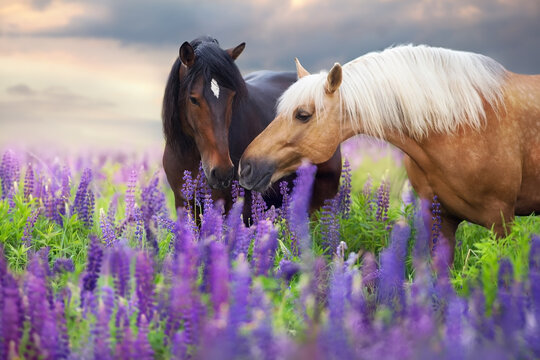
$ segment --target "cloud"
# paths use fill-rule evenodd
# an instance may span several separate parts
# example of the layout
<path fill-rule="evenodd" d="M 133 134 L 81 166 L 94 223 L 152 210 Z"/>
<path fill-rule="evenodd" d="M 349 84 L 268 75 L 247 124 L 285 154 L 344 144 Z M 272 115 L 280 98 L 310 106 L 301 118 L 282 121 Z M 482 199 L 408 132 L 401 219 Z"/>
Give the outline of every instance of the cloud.
<path fill-rule="evenodd" d="M 6 88 L 6 92 L 11 95 L 16 95 L 28 97 L 29 96 L 33 96 L 35 95 L 35 91 L 31 89 L 28 85 L 24 84 L 19 84 L 11 86 L 10 86 Z"/>
<path fill-rule="evenodd" d="M 115 107 L 115 103 L 109 100 L 91 98 L 74 92 L 64 87 L 58 86 L 48 87 L 42 90 L 36 90 L 25 84 L 16 84 L 5 89 L 6 93 L 15 97 L 12 102 L 16 103 L 24 100 L 25 106 L 29 105 L 39 111 L 44 108 L 51 109 L 57 109 L 60 111 L 65 111 L 69 109 L 82 110 L 87 110 L 89 109 L 101 111 L 105 108 Z M 9 106 L 7 103 L 5 106 Z"/>
<path fill-rule="evenodd" d="M 506 61 L 508 67 L 520 72 L 535 72 L 540 59 L 540 3 L 536 0 L 480 0 L 473 2 L 462 0 L 449 1 L 347 0 L 336 2 L 321 0 L 301 0 L 251 1 L 245 0 L 215 1 L 201 0 L 195 4 L 189 0 L 173 1 L 117 0 L 113 2 L 102 0 L 73 2 L 57 2 L 93 10 L 72 14 L 64 25 L 44 30 L 36 30 L 33 34 L 41 36 L 113 39 L 125 44 L 143 44 L 149 46 L 169 47 L 174 50 L 184 41 L 206 34 L 216 36 L 226 48 L 246 40 L 249 47 L 238 63 L 250 70 L 262 68 L 279 69 L 294 69 L 292 59 L 297 55 L 309 68 L 329 67 L 335 60 L 346 61 L 372 50 L 379 50 L 394 44 L 405 43 L 421 43 L 488 53 Z"/>

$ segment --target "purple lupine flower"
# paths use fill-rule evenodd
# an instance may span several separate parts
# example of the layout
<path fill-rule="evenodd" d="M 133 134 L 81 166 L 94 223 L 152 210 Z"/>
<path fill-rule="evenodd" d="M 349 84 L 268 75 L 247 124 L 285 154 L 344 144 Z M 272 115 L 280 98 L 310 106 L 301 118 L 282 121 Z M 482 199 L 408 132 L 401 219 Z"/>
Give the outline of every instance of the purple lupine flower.
<path fill-rule="evenodd" d="M 45 320 L 51 311 L 47 295 L 47 275 L 41 257 L 36 255 L 31 258 L 26 275 L 25 288 L 26 295 L 28 298 L 28 311 L 30 323 L 30 337 L 39 336 L 42 334 Z M 37 348 L 33 350 L 40 351 Z"/>
<path fill-rule="evenodd" d="M 85 222 L 88 228 L 91 228 L 93 225 L 93 220 L 95 209 L 95 198 L 94 193 L 90 190 L 88 190 L 88 197 L 87 201 L 88 205 L 87 213 L 86 217 Z"/>
<path fill-rule="evenodd" d="M 308 213 L 312 190 L 312 187 L 316 170 L 316 166 L 305 163 L 298 169 L 294 188 L 291 197 L 291 204 L 289 218 L 289 222 L 293 235 L 300 245 L 298 249 L 303 252 L 310 250 L 309 221 Z"/>
<path fill-rule="evenodd" d="M 350 211 L 351 203 L 351 197 L 352 181 L 351 168 L 350 164 L 347 158 L 345 158 L 343 165 L 341 177 L 341 182 L 339 190 L 337 195 L 338 207 L 340 213 L 342 214 L 343 218 L 347 219 L 349 215 Z"/>
<path fill-rule="evenodd" d="M 60 198 L 56 196 L 56 195 L 53 191 L 49 191 L 46 186 L 44 192 L 43 190 L 44 215 L 61 226 L 63 225 L 62 215 L 65 215 L 65 205 L 64 200 Z"/>
<path fill-rule="evenodd" d="M 211 196 L 211 190 L 208 184 L 206 177 L 204 173 L 202 161 L 199 164 L 198 173 L 195 182 L 196 186 L 195 195 L 196 204 L 197 204 L 204 209 L 211 207 L 213 204 Z"/>
<path fill-rule="evenodd" d="M 309 275 L 308 277 L 309 281 L 305 285 L 301 291 L 300 300 L 304 307 L 303 312 L 304 320 L 310 325 L 314 325 L 313 322 L 317 322 L 317 320 L 320 316 L 320 312 L 323 307 L 323 302 L 325 301 L 327 293 L 326 288 L 328 278 L 329 278 L 326 260 L 322 257 L 316 257 L 314 258 L 307 258 L 307 261 L 304 261 L 303 269 L 303 274 Z M 308 314 L 307 310 L 308 308 L 307 303 L 308 301 L 312 302 L 314 299 L 314 304 L 312 303 L 309 307 L 314 309 L 312 314 Z"/>
<path fill-rule="evenodd" d="M 288 217 L 289 219 L 290 200 L 288 182 L 286 181 L 281 181 L 279 184 L 280 192 L 282 199 L 281 213 L 281 217 L 287 221 Z M 287 223 L 286 226 L 288 226 Z"/>
<path fill-rule="evenodd" d="M 70 355 L 69 342 L 69 337 L 67 331 L 67 327 L 65 313 L 64 297 L 60 297 L 56 299 L 55 304 L 54 312 L 57 329 L 58 336 L 57 338 L 58 340 L 56 344 L 56 358 L 66 358 Z"/>
<path fill-rule="evenodd" d="M 148 185 L 142 189 L 141 194 L 142 205 L 141 208 L 143 222 L 147 239 L 152 245 L 155 251 L 159 253 L 159 249 L 156 237 L 152 229 L 152 220 L 160 216 L 167 216 L 168 214 L 165 203 L 165 195 L 158 188 L 159 178 L 156 173 Z"/>
<path fill-rule="evenodd" d="M 136 205 L 135 204 L 133 211 L 132 220 L 135 224 L 135 230 L 134 237 L 138 244 L 142 244 L 143 242 L 144 228 L 144 224 L 143 222 L 141 209 Z"/>
<path fill-rule="evenodd" d="M 52 359 L 61 358 L 60 347 L 57 345 L 60 339 L 56 321 L 56 314 L 50 310 L 41 315 L 43 318 L 43 325 L 39 337 L 40 341 L 39 352 L 43 359 Z"/>
<path fill-rule="evenodd" d="M 439 297 L 439 301 L 446 300 L 453 292 L 452 286 L 450 282 L 450 275 L 449 271 L 451 266 L 451 252 L 449 244 L 445 237 L 441 235 L 436 248 L 434 248 L 434 256 L 433 263 L 435 268 L 437 272 L 437 277 L 436 290 Z"/>
<path fill-rule="evenodd" d="M 279 264 L 279 269 L 276 275 L 284 279 L 288 282 L 291 280 L 294 275 L 300 272 L 300 265 L 297 263 L 284 259 L 282 259 Z"/>
<path fill-rule="evenodd" d="M 441 218 L 440 213 L 441 215 L 440 204 L 437 195 L 434 195 L 433 200 L 431 206 L 432 217 L 431 240 L 434 246 L 436 245 L 440 235 L 441 227 Z"/>
<path fill-rule="evenodd" d="M 465 358 L 465 351 L 462 338 L 464 333 L 463 328 L 463 320 L 465 312 L 465 302 L 460 298 L 456 296 L 452 296 L 449 301 L 447 312 L 446 311 L 445 334 L 446 351 L 449 360 L 457 360 Z"/>
<path fill-rule="evenodd" d="M 153 214 L 164 216 L 167 215 L 167 210 L 165 200 L 165 196 L 163 192 L 158 188 L 159 182 L 159 178 L 157 172 L 153 177 L 148 185 L 142 189 L 141 194 L 143 217 L 149 221 Z"/>
<path fill-rule="evenodd" d="M 226 330 L 225 341 L 227 341 L 229 346 L 234 345 L 235 354 L 239 356 L 248 352 L 246 342 L 242 340 L 240 332 L 241 325 L 249 320 L 248 305 L 250 301 L 250 289 L 251 279 L 249 267 L 243 256 L 240 254 L 237 260 L 236 267 L 233 271 L 232 278 L 232 288 L 230 294 L 230 305 Z"/>
<path fill-rule="evenodd" d="M 105 307 L 106 316 L 106 320 L 107 324 L 108 324 L 112 316 L 114 308 L 115 308 L 115 293 L 114 289 L 108 286 L 102 286 L 101 289 L 101 299 Z"/>
<path fill-rule="evenodd" d="M 413 189 L 408 180 L 406 180 L 403 186 L 401 197 L 402 203 L 402 209 L 406 208 L 405 207 L 410 205 L 414 207 L 416 206 L 416 196 Z"/>
<path fill-rule="evenodd" d="M 257 275 L 266 275 L 272 266 L 274 261 L 274 257 L 277 246 L 277 231 L 270 220 L 260 220 L 256 228 L 256 234 L 253 251 L 254 273 Z"/>
<path fill-rule="evenodd" d="M 114 249 L 109 252 L 109 268 L 113 277 L 114 281 L 114 285 L 116 294 L 121 297 L 128 298 L 130 291 L 130 263 L 131 263 L 129 251 L 126 247 L 121 245 L 116 245 Z"/>
<path fill-rule="evenodd" d="M 183 277 L 179 267 L 186 267 L 185 261 L 186 259 L 184 254 L 180 254 L 175 261 L 181 263 L 176 265 L 176 270 L 171 280 L 172 284 L 169 293 L 169 310 L 166 318 L 165 333 L 169 339 L 172 339 L 173 335 L 180 327 L 182 319 L 186 317 L 188 312 L 191 307 L 191 291 L 192 285 L 191 283 L 192 279 Z M 185 341 L 187 339 L 181 339 Z"/>
<path fill-rule="evenodd" d="M 529 281 L 531 304 L 533 314 L 536 322 L 536 327 L 534 328 L 526 334 L 525 338 L 529 346 L 536 357 L 540 358 L 540 282 L 540 236 L 535 234 L 536 235 L 532 235 L 529 257 Z"/>
<path fill-rule="evenodd" d="M 25 176 L 24 185 L 24 190 L 23 192 L 25 199 L 29 199 L 30 195 L 34 193 L 34 188 L 35 184 L 34 177 L 34 172 L 31 163 L 29 163 L 27 167 Z"/>
<path fill-rule="evenodd" d="M 87 301 L 88 298 L 94 295 L 94 293 L 100 273 L 103 253 L 99 239 L 94 235 L 90 235 L 87 254 L 87 265 L 85 274 L 82 280 L 81 293 L 80 297 L 81 301 L 81 306 L 83 309 L 87 308 L 87 305 L 91 305 Z"/>
<path fill-rule="evenodd" d="M 61 196 L 65 203 L 70 197 L 70 193 L 71 189 L 70 184 L 70 178 L 71 176 L 70 171 L 68 167 L 64 165 L 63 167 L 60 175 L 61 179 L 61 187 L 62 191 Z"/>
<path fill-rule="evenodd" d="M 475 289 L 471 295 L 468 310 L 467 316 L 470 323 L 475 331 L 475 336 L 478 338 L 485 337 L 488 339 L 493 339 L 494 333 L 493 318 L 485 318 L 486 307 L 485 298 L 482 289 Z"/>
<path fill-rule="evenodd" d="M 10 273 L 5 273 L 2 280 L 3 288 L 2 302 L 0 302 L 3 306 L 2 311 L 2 316 L 0 324 L 2 328 L 2 341 L 0 342 L 3 346 L 0 352 L 0 355 L 7 357 L 11 345 L 9 344 L 13 343 L 15 351 L 18 351 L 23 329 L 24 316 L 23 307 L 21 296 L 17 282 Z"/>
<path fill-rule="evenodd" d="M 89 212 L 89 196 L 88 194 L 90 182 L 92 179 L 92 172 L 90 168 L 86 168 L 83 172 L 74 200 L 72 209 L 72 213 L 77 213 L 82 221 L 87 225 L 89 221 L 88 210 Z"/>
<path fill-rule="evenodd" d="M 120 341 L 116 343 L 115 355 L 115 359 L 128 360 L 135 359 L 133 358 L 138 358 L 135 352 L 134 347 L 134 342 L 130 327 L 125 327 L 124 333 Z"/>
<path fill-rule="evenodd" d="M 105 360 L 112 359 L 109 340 L 110 336 L 109 323 L 109 319 L 106 307 L 102 302 L 100 302 L 98 308 L 96 321 L 93 326 L 92 333 L 94 340 L 93 348 L 94 352 L 94 359 L 103 359 Z"/>
<path fill-rule="evenodd" d="M 403 286 L 405 273 L 405 259 L 408 239 L 410 235 L 410 229 L 406 223 L 397 223 L 392 232 L 390 246 L 381 252 L 380 258 L 381 266 L 379 274 L 379 285 L 377 293 L 377 301 L 390 307 L 400 313 L 404 310 L 405 304 L 405 295 Z"/>
<path fill-rule="evenodd" d="M 228 326 L 235 329 L 235 331 L 239 329 L 241 323 L 248 321 L 248 310 L 247 305 L 249 302 L 249 298 L 251 279 L 248 263 L 241 254 L 237 259 L 237 263 L 232 275 L 232 290 L 230 293 L 230 306 Z"/>
<path fill-rule="evenodd" d="M 116 215 L 118 204 L 118 195 L 116 192 L 112 197 L 111 202 L 110 200 L 109 207 L 107 213 L 107 220 L 110 225 L 114 226 L 116 221 Z"/>
<path fill-rule="evenodd" d="M 99 220 L 100 226 L 102 233 L 102 238 L 108 248 L 109 247 L 116 241 L 116 236 L 113 225 L 109 221 L 109 217 L 106 216 L 104 211 L 100 208 L 100 218 Z"/>
<path fill-rule="evenodd" d="M 261 193 L 252 190 L 251 195 L 252 200 L 251 207 L 251 217 L 253 224 L 256 224 L 261 220 L 265 219 L 265 212 L 267 207 L 266 202 L 265 202 Z"/>
<path fill-rule="evenodd" d="M 238 179 L 237 181 L 236 179 L 232 181 L 231 190 L 231 192 L 233 203 L 236 203 L 240 198 L 244 198 L 245 197 L 245 193 L 244 188 L 242 188 L 239 184 Z"/>
<path fill-rule="evenodd" d="M 322 228 L 321 231 L 321 236 L 323 241 L 323 245 L 329 254 L 333 254 L 335 253 L 340 240 L 340 229 L 339 220 L 337 216 L 339 209 L 340 205 L 340 201 L 339 197 L 336 197 L 332 199 L 326 199 L 323 206 L 321 210 L 321 215 L 320 220 Z"/>
<path fill-rule="evenodd" d="M 196 227 L 190 215 L 186 209 L 179 208 L 177 214 L 178 218 L 177 223 L 175 230 L 175 237 L 173 246 L 174 250 L 173 254 L 176 257 L 181 253 L 192 248 L 195 238 L 194 227 Z"/>
<path fill-rule="evenodd" d="M 196 185 L 195 181 L 192 177 L 191 171 L 185 169 L 183 176 L 183 182 L 181 192 L 184 199 L 184 205 L 190 214 L 193 210 L 192 200 L 194 200 Z"/>
<path fill-rule="evenodd" d="M 364 185 L 362 193 L 366 201 L 366 203 L 371 203 L 372 189 L 372 183 L 373 181 L 371 175 L 368 174 L 368 177 L 365 182 Z"/>
<path fill-rule="evenodd" d="M 211 303 L 213 304 L 215 317 L 216 316 L 217 318 L 221 310 L 222 305 L 226 304 L 228 297 L 229 274 L 228 257 L 224 244 L 221 242 L 212 242 L 210 245 L 210 255 L 211 259 L 209 273 L 210 282 L 209 283 L 211 291 L 210 293 Z"/>
<path fill-rule="evenodd" d="M 221 240 L 222 235 L 223 217 L 224 209 L 223 205 L 223 201 L 220 200 L 213 206 L 209 208 L 205 208 L 205 213 L 202 219 L 200 234 L 200 239 L 203 240 L 212 238 L 216 240 Z"/>
<path fill-rule="evenodd" d="M 132 220 L 135 215 L 135 190 L 138 176 L 136 170 L 132 170 L 128 179 L 126 192 L 125 197 L 125 208 L 126 206 L 125 214 L 127 222 L 132 221 Z"/>
<path fill-rule="evenodd" d="M 123 301 L 118 301 L 117 310 L 114 323 L 116 328 L 118 329 L 116 338 L 119 343 L 124 337 L 123 331 L 128 331 L 130 322 L 128 315 L 128 310 L 125 305 Z"/>
<path fill-rule="evenodd" d="M 230 260 L 236 258 L 233 255 L 238 239 L 238 232 L 241 231 L 244 226 L 242 216 L 244 201 L 242 197 L 233 204 L 233 205 L 226 218 L 224 225 L 224 234 L 223 239 L 228 249 Z"/>
<path fill-rule="evenodd" d="M 134 349 L 136 356 L 137 354 L 137 359 L 146 360 L 153 360 L 154 356 L 153 350 L 148 340 L 148 322 L 146 316 L 143 314 L 141 317 L 139 325 L 139 331 L 136 340 L 134 344 Z"/>
<path fill-rule="evenodd" d="M 40 214 L 40 209 L 35 209 L 28 218 L 24 229 L 23 236 L 21 239 L 21 241 L 26 247 L 30 247 L 32 242 L 32 234 L 35 224 L 37 221 L 38 217 Z"/>
<path fill-rule="evenodd" d="M 2 199 L 8 197 L 12 192 L 14 185 L 19 179 L 19 163 L 17 158 L 15 154 L 12 150 L 7 150 L 3 155 L 2 159 L 2 163 L 0 165 L 0 176 L 2 187 Z"/>
<path fill-rule="evenodd" d="M 540 236 L 535 234 L 536 235 L 532 235 L 531 242 L 529 257 L 529 281 L 531 297 L 532 304 L 535 314 L 537 324 L 540 324 Z"/>
<path fill-rule="evenodd" d="M 75 268 L 72 259 L 60 257 L 61 258 L 56 258 L 54 264 L 53 269 L 53 273 L 58 274 L 58 273 L 69 272 L 73 272 Z"/>
<path fill-rule="evenodd" d="M 323 338 L 328 357 L 334 357 L 338 359 L 348 359 L 353 358 L 353 353 L 347 338 L 347 335 L 343 326 L 345 320 L 346 304 L 346 300 L 349 296 L 351 289 L 347 288 L 347 284 L 342 263 L 339 260 L 334 262 L 332 277 L 330 283 L 330 289 L 328 297 L 329 321 L 328 327 Z"/>
<path fill-rule="evenodd" d="M 178 360 L 183 360 L 187 358 L 187 348 L 185 340 L 185 335 L 184 331 L 179 331 L 181 332 L 176 332 L 173 337 L 171 351 L 171 359 Z"/>
<path fill-rule="evenodd" d="M 137 322 L 139 323 L 143 315 L 151 320 L 154 309 L 154 273 L 152 264 L 150 259 L 145 252 L 139 252 L 137 256 L 135 271 L 137 303 L 139 311 Z"/>
<path fill-rule="evenodd" d="M 523 328 L 524 322 L 524 317 L 523 309 L 518 307 L 516 296 L 513 290 L 515 289 L 513 267 L 509 259 L 503 258 L 500 262 L 498 278 L 497 302 L 499 306 L 495 314 L 494 319 L 500 326 L 505 335 L 506 340 L 514 341 L 515 332 L 519 329 Z"/>
<path fill-rule="evenodd" d="M 363 257 L 363 261 L 361 269 L 362 281 L 363 285 L 369 288 L 374 288 L 378 282 L 378 266 L 375 257 L 372 253 L 368 252 Z"/>
<path fill-rule="evenodd" d="M 277 354 L 276 341 L 273 334 L 272 319 L 272 310 L 267 297 L 261 285 L 257 285 L 253 291 L 252 304 L 255 327 L 252 332 L 251 336 L 255 342 L 256 346 L 252 354 L 253 358 L 269 360 L 277 358 Z"/>
<path fill-rule="evenodd" d="M 388 217 L 389 202 L 390 192 L 390 187 L 389 182 L 385 179 L 383 179 L 378 189 L 377 194 L 377 203 L 376 220 L 382 222 L 387 221 Z"/>

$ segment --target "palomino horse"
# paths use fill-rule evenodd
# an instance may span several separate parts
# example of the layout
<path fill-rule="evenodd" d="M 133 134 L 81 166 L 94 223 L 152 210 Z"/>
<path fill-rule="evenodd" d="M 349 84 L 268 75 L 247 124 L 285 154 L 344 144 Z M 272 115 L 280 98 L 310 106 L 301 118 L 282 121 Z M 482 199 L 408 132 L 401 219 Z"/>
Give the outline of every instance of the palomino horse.
<path fill-rule="evenodd" d="M 279 101 L 277 118 L 247 148 L 240 162 L 240 183 L 247 188 L 261 191 L 273 181 L 295 170 L 305 157 L 315 164 L 326 161 L 340 143 L 355 134 L 363 133 L 384 139 L 401 149 L 406 154 L 405 166 L 412 185 L 422 199 L 432 199 L 436 194 L 441 205 L 442 233 L 449 242 L 452 259 L 455 243 L 455 232 L 459 223 L 465 220 L 493 229 L 499 235 L 505 235 L 506 225 L 516 215 L 527 215 L 540 212 L 540 75 L 529 76 L 512 73 L 490 58 L 477 54 L 423 46 L 401 46 L 362 56 L 342 66 L 336 63 L 328 73 L 310 74 L 297 62 L 298 81 L 285 92 Z"/>
<path fill-rule="evenodd" d="M 237 173 L 236 169 L 242 153 L 250 142 L 271 122 L 275 115 L 275 104 L 281 93 L 296 80 L 296 73 L 262 71 L 254 72 L 243 79 L 234 61 L 244 51 L 244 43 L 228 50 L 221 49 L 217 41 L 210 37 L 203 37 L 183 43 L 179 51 L 179 55 L 171 70 L 164 94 L 162 117 L 166 144 L 163 156 L 163 165 L 170 185 L 174 192 L 176 208 L 183 205 L 182 188 L 184 170 L 190 170 L 193 175 L 197 175 L 201 159 L 207 180 L 212 189 L 212 197 L 225 199 L 225 209 L 229 209 L 232 202 L 230 187 L 232 181 Z M 312 204 L 314 208 L 321 206 L 324 199 L 332 197 L 338 190 L 341 167 L 341 156 L 339 150 L 329 156 L 329 160 L 318 168 L 316 183 Z M 280 205 L 279 189 L 274 189 L 264 197 L 268 205 Z M 250 194 L 247 190 L 245 203 L 250 205 Z M 250 207 L 246 205 L 245 214 Z"/>

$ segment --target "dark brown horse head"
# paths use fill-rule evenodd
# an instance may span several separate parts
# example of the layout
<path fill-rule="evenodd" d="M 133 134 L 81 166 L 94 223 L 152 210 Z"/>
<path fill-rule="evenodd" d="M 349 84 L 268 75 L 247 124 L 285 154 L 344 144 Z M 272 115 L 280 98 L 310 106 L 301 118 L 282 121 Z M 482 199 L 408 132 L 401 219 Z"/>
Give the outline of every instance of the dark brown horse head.
<path fill-rule="evenodd" d="M 165 123 L 165 134 L 168 142 L 187 140 L 181 137 L 191 138 L 191 147 L 196 146 L 201 158 L 205 174 L 211 188 L 220 189 L 229 187 L 234 176 L 234 166 L 229 155 L 229 129 L 233 110 L 245 93 L 245 83 L 234 61 L 241 53 L 245 47 L 244 43 L 228 50 L 221 49 L 217 40 L 209 37 L 203 37 L 190 42 L 184 42 L 180 48 L 177 63 L 177 70 L 179 85 L 177 101 L 179 109 L 177 116 L 172 116 L 171 122 L 177 122 L 168 129 Z"/>

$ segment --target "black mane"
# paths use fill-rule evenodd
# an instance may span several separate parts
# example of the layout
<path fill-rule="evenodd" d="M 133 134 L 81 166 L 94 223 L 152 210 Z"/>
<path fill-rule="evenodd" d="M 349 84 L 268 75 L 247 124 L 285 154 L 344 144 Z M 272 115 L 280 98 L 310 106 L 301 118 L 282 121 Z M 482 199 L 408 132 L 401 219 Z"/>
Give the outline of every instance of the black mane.
<path fill-rule="evenodd" d="M 185 152 L 195 147 L 194 139 L 186 134 L 182 129 L 181 122 L 184 118 L 182 112 L 189 92 L 193 83 L 201 75 L 207 83 L 214 77 L 219 84 L 236 92 L 233 108 L 245 97 L 247 91 L 244 79 L 234 61 L 225 50 L 221 49 L 217 40 L 207 36 L 198 38 L 190 42 L 195 52 L 195 62 L 188 70 L 184 79 L 180 82 L 179 73 L 181 62 L 180 58 L 177 58 L 170 72 L 164 94 L 162 112 L 163 131 L 166 141 L 176 151 Z"/>

